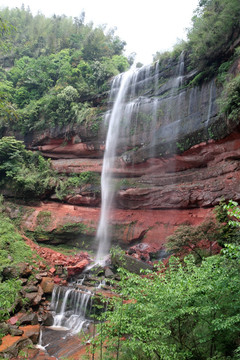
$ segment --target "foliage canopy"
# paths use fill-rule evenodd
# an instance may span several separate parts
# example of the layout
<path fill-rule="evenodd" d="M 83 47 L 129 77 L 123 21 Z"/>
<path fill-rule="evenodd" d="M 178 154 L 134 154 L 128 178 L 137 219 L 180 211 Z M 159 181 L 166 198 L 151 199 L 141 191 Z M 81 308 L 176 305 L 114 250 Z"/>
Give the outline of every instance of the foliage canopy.
<path fill-rule="evenodd" d="M 15 31 L 2 33 L 2 42 L 11 45 L 11 50 L 6 55 L 4 49 L 0 47 L 0 61 L 3 66 L 0 70 L 0 100 L 2 100 L 0 108 L 0 130 L 9 127 L 25 134 L 33 130 L 43 130 L 49 127 L 56 127 L 86 121 L 88 116 L 95 122 L 98 114 L 98 104 L 93 101 L 99 93 L 103 93 L 109 89 L 109 79 L 119 73 L 128 69 L 129 65 L 127 58 L 122 55 L 125 44 L 112 30 L 106 31 L 105 26 L 94 27 L 92 23 L 84 24 L 84 13 L 74 19 L 63 16 L 55 16 L 48 18 L 39 13 L 34 17 L 25 7 L 12 9 L 6 8 L 0 11 L 0 18 L 4 19 L 4 24 L 8 23 L 15 28 Z M 86 113 L 86 100 L 88 109 Z"/>
<path fill-rule="evenodd" d="M 233 353 L 237 348 L 237 341 L 240 329 L 240 319 L 239 312 L 240 308 L 239 295 L 240 288 L 239 265 L 240 256 L 239 247 L 225 249 L 225 254 L 221 256 L 213 256 L 203 260 L 200 266 L 196 265 L 194 260 L 190 255 L 182 264 L 175 258 L 171 258 L 168 268 L 160 264 L 158 271 L 143 277 L 120 270 L 121 278 L 119 285 L 121 295 L 114 300 L 114 311 L 108 311 L 105 324 L 99 325 L 99 336 L 96 341 L 100 345 L 105 340 L 110 354 L 109 360 L 113 353 L 119 353 L 119 359 L 132 359 L 136 360 L 143 359 L 181 360 L 230 359 L 237 359 Z"/>

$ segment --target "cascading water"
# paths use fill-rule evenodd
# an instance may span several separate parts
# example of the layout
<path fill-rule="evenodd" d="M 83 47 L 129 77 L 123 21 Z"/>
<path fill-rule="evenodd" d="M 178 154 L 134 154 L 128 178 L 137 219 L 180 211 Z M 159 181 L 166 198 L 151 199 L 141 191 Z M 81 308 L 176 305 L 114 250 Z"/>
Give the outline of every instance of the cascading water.
<path fill-rule="evenodd" d="M 152 67 L 148 66 L 141 71 L 131 70 L 114 78 L 111 89 L 110 96 L 110 103 L 113 103 L 113 107 L 109 118 L 109 112 L 104 119 L 109 122 L 104 155 L 101 179 L 101 194 L 102 198 L 101 205 L 101 213 L 96 238 L 98 242 L 98 250 L 96 258 L 96 263 L 104 263 L 104 258 L 108 253 L 110 245 L 109 238 L 110 237 L 108 220 L 113 201 L 114 193 L 114 188 L 112 182 L 112 171 L 114 164 L 117 146 L 119 143 L 119 136 L 125 132 L 128 133 L 130 121 L 134 112 L 136 113 L 139 103 L 138 101 L 129 101 L 136 96 L 137 89 L 136 85 L 143 87 L 149 86 L 150 71 Z"/>
<path fill-rule="evenodd" d="M 83 291 L 65 287 L 56 286 L 53 291 L 51 303 L 51 309 L 54 315 L 54 319 L 53 328 L 65 328 L 69 330 L 73 333 L 79 333 L 83 328 L 88 326 L 89 322 L 86 317 L 88 311 L 89 313 L 91 309 L 91 305 L 92 293 L 89 291 Z"/>
<path fill-rule="evenodd" d="M 146 159 L 151 161 L 160 156 L 162 151 L 158 144 L 165 143 L 169 146 L 169 142 L 174 142 L 173 151 L 179 136 L 188 134 L 189 122 L 193 128 L 201 131 L 206 124 L 211 126 L 212 118 L 217 114 L 215 100 L 217 91 L 214 81 L 202 88 L 196 87 L 187 89 L 183 87 L 184 81 L 184 57 L 181 53 L 178 65 L 170 69 L 170 76 L 161 76 L 161 64 L 157 63 L 137 70 L 131 70 L 114 78 L 112 85 L 109 102 L 112 107 L 106 114 L 105 118 L 108 128 L 101 180 L 102 190 L 102 201 L 101 214 L 97 234 L 97 238 L 99 245 L 95 263 L 103 263 L 105 254 L 107 256 L 110 246 L 110 235 L 109 219 L 113 205 L 114 193 L 114 183 L 112 174 L 117 165 L 116 158 L 121 153 L 121 164 L 129 168 L 138 161 L 142 164 Z M 70 330 L 70 333 L 76 333 L 88 327 L 91 321 L 89 314 L 94 307 L 91 292 L 81 290 L 84 278 L 76 282 L 75 287 L 56 287 L 53 292 L 51 305 L 54 315 L 54 321 L 53 328 L 64 328 Z M 104 282 L 99 282 L 98 289 L 104 286 Z M 207 105 L 202 109 L 203 102 Z"/>
<path fill-rule="evenodd" d="M 114 190 L 111 181 L 112 178 L 111 173 L 114 163 L 115 151 L 116 153 L 117 140 L 119 135 L 120 121 L 122 117 L 124 102 L 130 82 L 132 78 L 132 70 L 116 77 L 113 82 L 111 91 L 110 100 L 114 105 L 111 113 L 106 141 L 105 153 L 104 155 L 101 179 L 101 194 L 102 198 L 101 207 L 101 214 L 98 229 L 97 231 L 98 249 L 96 260 L 97 263 L 101 263 L 109 250 L 109 232 L 108 219 L 113 200 Z"/>
<path fill-rule="evenodd" d="M 214 80 L 212 80 L 210 85 L 209 94 L 209 102 L 208 111 L 207 118 L 206 122 L 207 121 L 206 125 L 210 124 L 209 123 L 209 121 L 211 117 L 213 102 L 213 90 Z"/>
<path fill-rule="evenodd" d="M 171 105 L 174 100 L 174 91 L 182 85 L 184 70 L 184 56 L 183 52 L 180 56 L 175 76 L 171 79 L 170 94 L 167 99 L 159 100 L 158 91 L 158 84 L 159 64 L 157 63 L 153 66 L 147 66 L 137 70 L 131 70 L 114 78 L 111 89 L 110 96 L 110 104 L 113 104 L 112 111 L 107 113 L 105 119 L 109 124 L 106 141 L 101 180 L 101 190 L 102 198 L 100 219 L 97 232 L 98 250 L 95 263 L 104 263 L 104 257 L 108 254 L 110 246 L 109 215 L 113 204 L 114 192 L 114 187 L 112 181 L 112 171 L 115 164 L 116 148 L 121 145 L 123 149 L 133 148 L 139 145 L 144 146 L 147 137 L 152 142 L 149 152 L 149 157 L 153 157 L 156 138 L 152 134 L 156 131 L 158 118 L 158 110 L 164 111 L 160 107 L 163 101 L 165 108 L 165 118 L 170 118 Z M 154 83 L 153 100 L 149 99 L 148 94 L 152 83 Z M 141 133 L 143 125 L 148 135 L 143 138 Z M 128 152 L 122 158 L 128 164 Z M 129 138 L 129 144 L 125 141 Z"/>

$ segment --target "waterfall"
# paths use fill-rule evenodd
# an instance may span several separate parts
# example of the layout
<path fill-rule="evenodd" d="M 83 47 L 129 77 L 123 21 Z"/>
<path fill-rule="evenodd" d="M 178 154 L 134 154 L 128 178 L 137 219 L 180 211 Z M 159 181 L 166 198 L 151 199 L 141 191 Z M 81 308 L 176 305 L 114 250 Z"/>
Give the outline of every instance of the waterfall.
<path fill-rule="evenodd" d="M 72 333 L 78 333 L 84 328 L 88 326 L 89 320 L 87 320 L 87 311 L 90 311 L 92 294 L 90 291 L 83 291 L 65 287 L 56 286 L 53 291 L 51 303 L 51 309 L 54 315 L 54 320 L 53 327 L 58 328 L 62 327 L 72 331 Z"/>
<path fill-rule="evenodd" d="M 111 181 L 112 178 L 111 171 L 114 165 L 114 160 L 119 133 L 122 114 L 124 110 L 124 102 L 133 73 L 130 69 L 128 72 L 121 74 L 114 79 L 112 86 L 110 97 L 110 101 L 114 103 L 109 122 L 108 132 L 107 134 L 101 179 L 101 194 L 102 198 L 100 219 L 97 232 L 98 250 L 96 260 L 97 264 L 103 262 L 104 256 L 108 254 L 110 245 L 109 240 L 109 228 L 108 221 L 113 199 L 114 191 Z"/>
<path fill-rule="evenodd" d="M 108 222 L 111 210 L 113 206 L 114 190 L 112 179 L 112 172 L 114 167 L 117 147 L 126 152 L 122 156 L 123 161 L 127 164 L 133 162 L 127 150 L 144 146 L 148 144 L 149 150 L 146 149 L 148 157 L 155 157 L 154 149 L 156 144 L 155 133 L 158 127 L 158 110 L 164 114 L 165 122 L 171 117 L 172 106 L 175 102 L 180 109 L 179 102 L 175 100 L 175 91 L 178 91 L 183 82 L 184 70 L 184 53 L 182 53 L 179 58 L 178 64 L 174 75 L 167 84 L 170 90 L 167 98 L 159 98 L 158 80 L 159 72 L 159 63 L 143 67 L 137 70 L 133 69 L 114 78 L 110 93 L 109 103 L 113 106 L 111 111 L 107 111 L 104 123 L 108 123 L 108 130 L 106 140 L 101 179 L 101 213 L 96 238 L 98 245 L 98 250 L 95 263 L 104 264 L 104 257 L 108 254 L 110 246 L 110 230 Z M 179 116 L 178 108 L 173 114 Z M 176 126 L 178 127 L 179 118 L 177 118 Z M 165 107 L 165 111 L 160 107 Z M 152 84 L 155 84 L 152 90 Z"/>
<path fill-rule="evenodd" d="M 159 66 L 159 62 L 156 62 L 155 66 L 154 79 L 154 94 L 155 98 L 153 99 L 152 112 L 153 114 L 151 124 L 151 134 L 155 134 L 153 133 L 155 132 L 157 127 L 158 113 L 158 100 L 157 96 L 158 86 L 158 80 Z M 156 139 L 153 135 L 152 138 L 153 138 L 152 145 L 152 149 L 150 155 L 152 157 L 154 157 L 155 153 L 154 152 L 154 148 L 156 144 Z"/>
<path fill-rule="evenodd" d="M 169 119 L 174 119 L 176 115 L 175 114 L 179 117 L 180 102 L 180 98 L 181 94 L 176 97 L 178 90 L 182 85 L 184 76 L 184 53 L 183 51 L 180 55 L 178 63 L 176 70 L 175 75 L 172 79 L 171 89 L 170 90 L 170 94 L 166 102 L 167 111 L 166 112 L 166 120 L 169 121 Z M 175 124 L 178 125 L 178 123 Z"/>
<path fill-rule="evenodd" d="M 206 126 L 208 126 L 211 116 L 212 111 L 212 107 L 213 93 L 213 88 L 214 80 L 212 80 L 211 83 L 209 93 L 209 99 L 208 112 L 206 122 Z"/>

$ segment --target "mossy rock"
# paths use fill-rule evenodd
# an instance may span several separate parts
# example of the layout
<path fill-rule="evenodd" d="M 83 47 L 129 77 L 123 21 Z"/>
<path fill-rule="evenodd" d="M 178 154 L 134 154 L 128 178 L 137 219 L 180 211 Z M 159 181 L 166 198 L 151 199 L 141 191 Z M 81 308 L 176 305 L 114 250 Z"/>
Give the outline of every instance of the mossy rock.
<path fill-rule="evenodd" d="M 147 263 L 140 260 L 134 258 L 130 256 L 123 253 L 116 253 L 112 254 L 112 265 L 115 267 L 121 267 L 133 273 L 140 274 L 142 273 L 142 270 L 153 270 L 153 266 Z"/>

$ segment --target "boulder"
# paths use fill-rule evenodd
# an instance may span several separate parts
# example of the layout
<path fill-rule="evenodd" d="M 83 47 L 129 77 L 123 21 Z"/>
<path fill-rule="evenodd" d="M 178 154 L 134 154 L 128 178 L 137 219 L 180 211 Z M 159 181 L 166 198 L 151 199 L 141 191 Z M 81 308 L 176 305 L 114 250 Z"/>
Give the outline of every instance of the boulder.
<path fill-rule="evenodd" d="M 40 274 L 36 274 L 35 277 L 36 280 L 39 284 L 42 280 L 42 276 Z"/>
<path fill-rule="evenodd" d="M 14 279 L 12 278 L 17 278 L 19 274 L 18 268 L 16 267 L 10 266 L 6 266 L 8 267 L 3 268 L 2 273 L 3 279 L 5 280 Z"/>
<path fill-rule="evenodd" d="M 34 325 L 38 324 L 38 317 L 36 313 L 32 312 L 28 313 L 27 313 L 23 315 L 23 316 L 19 318 L 19 321 L 18 319 L 20 325 Z"/>
<path fill-rule="evenodd" d="M 33 267 L 31 265 L 24 263 L 19 263 L 17 267 L 18 267 L 20 276 L 24 278 L 28 278 L 32 273 Z"/>
<path fill-rule="evenodd" d="M 34 344 L 32 342 L 28 337 L 24 336 L 16 336 L 6 335 L 6 336 L 2 338 L 2 343 L 0 346 L 0 357 L 7 358 L 12 358 L 17 357 L 18 354 L 20 350 L 28 346 L 30 346 Z"/>
<path fill-rule="evenodd" d="M 43 277 L 41 282 L 40 285 L 42 289 L 44 294 L 51 294 L 53 290 L 54 286 L 54 282 L 52 278 L 48 277 Z"/>
<path fill-rule="evenodd" d="M 7 323 L 3 322 L 1 322 L 0 325 L 0 330 L 1 334 L 6 335 L 9 333 L 9 325 Z"/>
<path fill-rule="evenodd" d="M 112 265 L 117 267 L 121 267 L 124 268 L 130 272 L 138 274 L 142 274 L 142 270 L 153 270 L 153 266 L 147 263 L 140 260 L 136 259 L 131 256 L 125 254 L 119 253 L 114 253 L 116 254 L 112 255 Z"/>
<path fill-rule="evenodd" d="M 42 277 L 47 277 L 48 275 L 48 273 L 46 272 L 42 272 L 44 273 L 40 273 L 39 276 Z"/>
<path fill-rule="evenodd" d="M 15 336 L 21 336 L 23 334 L 23 330 L 19 329 L 16 325 L 10 325 L 9 327 L 9 331 L 10 335 Z"/>
<path fill-rule="evenodd" d="M 75 265 L 73 266 L 69 266 L 67 267 L 68 275 L 69 277 L 74 276 L 82 272 L 87 265 L 89 264 L 89 260 L 85 259 L 83 259 L 83 260 L 79 262 Z"/>
<path fill-rule="evenodd" d="M 40 326 L 38 323 L 37 325 L 33 325 L 23 326 L 19 328 L 22 332 L 23 330 L 23 335 L 31 340 L 33 344 L 37 344 L 38 342 L 39 337 L 40 333 Z"/>
<path fill-rule="evenodd" d="M 48 312 L 46 313 L 41 316 L 42 322 L 43 325 L 46 326 L 52 326 L 54 321 L 53 317 L 51 313 Z"/>
<path fill-rule="evenodd" d="M 23 289 L 26 293 L 29 293 L 38 292 L 38 287 L 33 285 L 26 285 L 28 286 L 24 286 Z"/>
<path fill-rule="evenodd" d="M 113 278 L 114 276 L 114 274 L 112 270 L 108 267 L 105 269 L 105 277 L 108 278 Z"/>
<path fill-rule="evenodd" d="M 38 295 L 40 294 L 35 292 L 33 293 L 29 293 L 25 294 L 25 298 L 27 298 L 29 302 L 30 305 L 33 306 L 38 305 L 40 302 L 42 297 L 40 296 L 42 295 Z"/>

